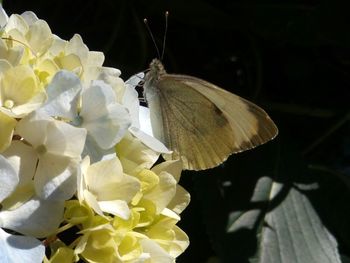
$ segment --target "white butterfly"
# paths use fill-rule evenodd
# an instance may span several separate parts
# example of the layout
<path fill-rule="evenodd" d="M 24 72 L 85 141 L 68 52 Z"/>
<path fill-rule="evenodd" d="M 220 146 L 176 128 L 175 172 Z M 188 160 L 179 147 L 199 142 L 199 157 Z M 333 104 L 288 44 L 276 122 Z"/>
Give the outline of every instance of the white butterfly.
<path fill-rule="evenodd" d="M 214 167 L 222 163 L 232 154 L 253 148 L 275 138 L 278 133 L 277 127 L 264 110 L 252 103 L 217 86 L 204 80 L 190 76 L 173 74 L 167 74 L 160 60 L 154 59 L 150 65 L 150 71 L 145 75 L 144 94 L 150 110 L 151 123 L 154 136 L 174 152 L 164 157 L 168 159 L 181 159 L 186 170 L 202 170 Z"/>

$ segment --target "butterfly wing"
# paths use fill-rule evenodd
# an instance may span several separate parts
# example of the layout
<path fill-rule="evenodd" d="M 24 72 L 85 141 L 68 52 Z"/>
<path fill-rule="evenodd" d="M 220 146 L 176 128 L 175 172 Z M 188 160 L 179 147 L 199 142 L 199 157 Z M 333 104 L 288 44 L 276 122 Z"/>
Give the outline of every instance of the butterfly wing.
<path fill-rule="evenodd" d="M 268 115 L 263 109 L 251 102 L 225 90 L 213 84 L 198 78 L 184 75 L 171 75 L 177 80 L 194 89 L 203 95 L 215 104 L 224 114 L 226 116 L 235 135 L 236 146 L 233 152 L 234 153 L 250 149 L 262 144 L 276 137 L 278 133 L 278 129 L 277 127 Z"/>
<path fill-rule="evenodd" d="M 152 88 L 145 88 L 147 101 L 151 112 L 151 121 L 155 136 L 174 152 L 170 158 L 175 159 L 181 158 L 185 169 L 194 170 L 201 170 L 214 167 L 225 161 L 230 154 L 252 148 L 273 138 L 277 133 L 277 128 L 264 111 L 255 105 L 210 83 L 194 77 L 170 74 L 165 74 L 160 77 Z"/>

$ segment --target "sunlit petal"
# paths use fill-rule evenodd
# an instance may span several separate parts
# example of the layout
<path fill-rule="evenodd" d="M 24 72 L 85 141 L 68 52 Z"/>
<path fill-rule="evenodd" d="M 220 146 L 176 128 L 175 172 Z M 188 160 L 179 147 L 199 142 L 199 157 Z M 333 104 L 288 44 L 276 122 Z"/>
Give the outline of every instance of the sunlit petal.
<path fill-rule="evenodd" d="M 0 252 L 1 262 L 12 263 L 16 263 L 18 262 L 25 263 L 42 262 L 45 254 L 45 248 L 43 244 L 39 240 L 32 237 L 16 235 L 12 235 L 7 233 L 0 228 Z"/>
<path fill-rule="evenodd" d="M 0 211 L 0 227 L 2 227 L 16 231 L 23 234 L 38 237 L 38 238 L 43 237 L 50 235 L 53 231 L 57 229 L 61 221 L 62 221 L 64 204 L 62 201 L 43 200 L 36 198 L 30 200 L 21 206 L 16 209 L 9 211 Z"/>

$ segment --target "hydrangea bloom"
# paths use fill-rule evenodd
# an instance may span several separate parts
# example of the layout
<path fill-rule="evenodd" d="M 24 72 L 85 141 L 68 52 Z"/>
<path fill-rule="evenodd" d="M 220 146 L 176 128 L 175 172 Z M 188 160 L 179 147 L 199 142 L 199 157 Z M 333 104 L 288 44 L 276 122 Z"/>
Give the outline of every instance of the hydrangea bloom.
<path fill-rule="evenodd" d="M 168 149 L 144 130 L 144 123 L 139 121 L 140 108 L 137 93 L 134 88 L 141 76 L 133 77 L 124 84 L 119 69 L 103 67 L 104 53 L 89 50 L 79 35 L 75 35 L 69 40 L 64 40 L 53 34 L 48 24 L 31 12 L 8 16 L 0 5 L 0 223 L 0 256 L 4 262 L 72 263 L 82 259 L 89 262 L 172 262 L 185 250 L 189 243 L 188 236 L 176 225 L 180 218 L 180 214 L 189 202 L 190 196 L 178 183 L 183 165 L 178 161 L 168 161 L 155 165 L 160 153 L 168 153 Z M 61 240 L 59 235 L 67 230 L 73 241 Z"/>

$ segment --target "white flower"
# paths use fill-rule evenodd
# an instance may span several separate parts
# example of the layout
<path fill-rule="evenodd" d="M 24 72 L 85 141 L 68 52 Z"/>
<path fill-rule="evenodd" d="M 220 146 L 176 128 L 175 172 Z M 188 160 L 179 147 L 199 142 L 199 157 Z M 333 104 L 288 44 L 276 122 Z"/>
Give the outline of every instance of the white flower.
<path fill-rule="evenodd" d="M 26 12 L 21 15 L 14 14 L 10 16 L 7 20 L 4 19 L 5 24 L 2 30 L 2 36 L 10 41 L 11 38 L 11 45 L 23 50 L 21 58 L 21 63 L 29 64 L 35 60 L 40 58 L 48 50 L 51 45 L 53 40 L 53 36 L 49 27 L 47 23 L 43 20 L 38 19 L 33 12 Z"/>
<path fill-rule="evenodd" d="M 59 200 L 67 200 L 76 192 L 76 176 L 78 165 L 85 141 L 86 135 L 86 130 L 81 128 L 77 128 L 61 121 L 57 121 L 42 113 L 35 112 L 30 115 L 19 122 L 16 128 L 17 133 L 34 148 L 38 159 L 38 165 L 34 177 L 34 183 L 37 195 L 44 199 Z"/>
<path fill-rule="evenodd" d="M 122 164 L 125 173 L 132 175 L 136 175 L 139 172 L 144 169 L 150 169 L 159 157 L 159 153 L 154 151 L 141 142 L 143 141 L 136 138 L 129 133 L 127 133 L 124 137 L 116 146 L 116 151 L 119 158 Z"/>
<path fill-rule="evenodd" d="M 90 165 L 89 159 L 87 156 L 82 163 L 81 168 L 82 173 L 78 183 L 78 198 L 81 202 L 85 201 L 88 205 L 94 209 L 97 214 L 103 215 L 103 212 L 109 213 L 120 217 L 127 221 L 130 215 L 130 211 L 128 204 L 140 189 L 140 184 L 137 179 L 124 173 L 120 162 L 117 158 L 101 161 Z"/>
<path fill-rule="evenodd" d="M 0 158 L 0 185 L 6 188 L 0 189 L 0 200 L 2 207 L 0 214 L 0 227 L 2 227 L 16 231 L 23 234 L 38 237 L 44 237 L 52 233 L 59 225 L 62 219 L 63 211 L 63 201 L 43 200 L 36 196 L 32 177 L 36 168 L 37 158 L 34 150 L 29 146 L 20 141 L 16 141 L 9 148 Z"/>
<path fill-rule="evenodd" d="M 63 202 L 52 202 L 40 200 L 35 196 L 23 203 L 21 199 L 24 195 L 19 195 L 19 189 L 29 182 L 21 182 L 28 180 L 27 176 L 20 176 L 25 169 L 31 167 L 27 164 L 22 162 L 21 156 L 16 156 L 8 152 L 8 159 L 0 155 L 0 183 L 1 187 L 0 194 L 0 200 L 2 207 L 0 214 L 0 227 L 16 231 L 27 236 L 22 236 L 10 234 L 0 229 L 0 253 L 1 261 L 8 262 L 40 262 L 44 259 L 45 248 L 39 240 L 33 237 L 45 237 L 54 231 L 61 222 L 63 213 Z"/>
<path fill-rule="evenodd" d="M 80 115 L 83 120 L 82 126 L 88 130 L 88 134 L 93 137 L 99 146 L 103 149 L 108 149 L 112 147 L 121 140 L 127 129 L 130 125 L 130 119 L 128 111 L 126 109 L 116 102 L 115 94 L 111 87 L 102 81 L 96 80 L 87 88 L 83 90 L 82 97 L 82 105 Z"/>
<path fill-rule="evenodd" d="M 84 151 L 84 155 L 90 155 L 93 161 L 97 161 L 103 159 L 104 155 L 111 152 L 110 150 L 124 135 L 127 129 L 130 125 L 130 117 L 127 109 L 118 103 L 113 89 L 108 85 L 102 81 L 93 81 L 90 86 L 84 88 L 76 75 L 67 71 L 59 71 L 47 88 L 48 100 L 41 110 L 52 116 L 59 117 L 68 120 L 75 126 L 87 129 L 87 139 Z"/>
<path fill-rule="evenodd" d="M 46 93 L 39 81 L 32 68 L 27 65 L 20 65 L 13 68 L 9 63 L 5 70 L 5 63 L 2 63 L 2 73 L 0 76 L 0 111 L 9 116 L 15 118 L 20 118 L 24 117 L 41 106 L 46 99 Z"/>
<path fill-rule="evenodd" d="M 48 52 L 54 59 L 55 62 L 60 69 L 64 69 L 76 73 L 79 77 L 85 84 L 89 84 L 93 80 L 98 79 L 98 76 L 102 68 L 102 65 L 104 61 L 104 54 L 101 52 L 89 51 L 88 47 L 84 44 L 80 35 L 76 34 L 68 41 L 62 39 L 57 36 L 54 36 L 53 42 Z"/>
<path fill-rule="evenodd" d="M 174 262 L 177 256 L 183 252 L 189 244 L 188 237 L 176 224 L 180 219 L 180 214 L 189 203 L 189 195 L 178 183 L 182 167 L 180 161 L 169 161 L 154 166 L 161 153 L 171 153 L 162 143 L 153 137 L 148 108 L 139 106 L 138 94 L 135 88 L 143 77 L 143 73 L 134 76 L 125 83 L 120 77 L 121 72 L 117 69 L 103 66 L 104 56 L 102 52 L 91 52 L 77 33 L 68 41 L 54 35 L 46 22 L 40 19 L 32 12 L 25 12 L 21 15 L 13 14 L 9 18 L 0 3 L 0 184 L 0 261 L 12 263 L 18 262 L 31 263 L 83 260 L 91 262 Z M 70 244 L 58 234 L 71 228 L 79 229 Z M 45 257 L 45 249 L 51 249 L 50 258 Z"/>

